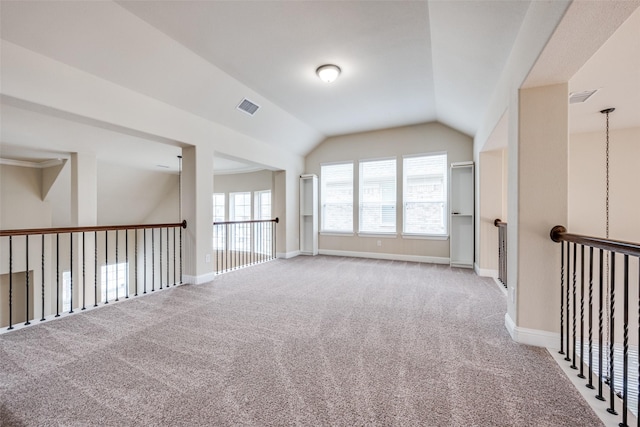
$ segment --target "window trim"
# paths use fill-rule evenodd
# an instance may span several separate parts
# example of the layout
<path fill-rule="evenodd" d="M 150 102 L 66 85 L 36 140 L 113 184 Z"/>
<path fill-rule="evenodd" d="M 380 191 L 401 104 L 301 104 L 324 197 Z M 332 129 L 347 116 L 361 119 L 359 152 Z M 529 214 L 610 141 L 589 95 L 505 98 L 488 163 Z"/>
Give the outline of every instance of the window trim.
<path fill-rule="evenodd" d="M 449 202 L 449 159 L 447 151 L 436 151 L 432 152 L 402 155 L 402 234 L 402 238 L 411 239 L 444 240 L 449 240 L 449 232 L 450 222 L 448 216 Z M 444 233 L 425 233 L 405 232 L 406 222 L 406 173 L 404 165 L 405 159 L 412 158 L 441 156 L 445 156 L 444 186 L 445 196 L 443 199 L 444 207 Z"/>
<path fill-rule="evenodd" d="M 320 232 L 321 235 L 330 235 L 341 236 L 354 235 L 355 226 L 353 218 L 354 213 L 356 180 L 355 177 L 355 169 L 356 161 L 352 160 L 345 161 L 327 162 L 320 164 L 320 183 L 319 187 L 320 197 L 319 196 Z M 334 166 L 347 165 L 351 165 L 351 190 L 352 194 L 351 203 L 351 230 L 346 230 L 324 229 L 324 223 L 325 216 L 324 211 L 324 192 L 322 168 L 326 166 Z"/>
<path fill-rule="evenodd" d="M 358 161 L 358 236 L 366 237 L 371 236 L 386 236 L 393 235 L 397 236 L 398 230 L 398 217 L 397 213 L 398 203 L 398 174 L 399 168 L 397 156 L 387 156 L 383 157 L 366 159 L 362 159 Z M 391 160 L 395 162 L 394 186 L 395 198 L 394 197 L 395 216 L 394 227 L 393 231 L 384 231 L 362 230 L 362 209 L 363 203 L 362 190 L 363 192 L 362 165 L 365 163 L 387 161 L 391 161 Z"/>

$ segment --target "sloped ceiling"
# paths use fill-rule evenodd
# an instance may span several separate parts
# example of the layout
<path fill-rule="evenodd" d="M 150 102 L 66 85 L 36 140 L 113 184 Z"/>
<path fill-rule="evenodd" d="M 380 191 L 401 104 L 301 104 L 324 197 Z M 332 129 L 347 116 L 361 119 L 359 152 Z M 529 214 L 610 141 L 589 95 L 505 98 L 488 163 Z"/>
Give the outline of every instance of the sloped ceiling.
<path fill-rule="evenodd" d="M 228 1 L 2 2 L 1 35 L 2 39 L 221 124 L 262 141 L 305 155 L 328 136 L 434 121 L 441 122 L 471 136 L 475 134 L 529 6 L 530 1 L 431 1 L 328 2 Z M 332 84 L 324 84 L 315 75 L 315 69 L 326 62 L 340 65 L 343 74 Z M 262 107 L 254 117 L 235 111 L 235 107 L 245 96 Z M 1 142 L 21 145 L 15 129 L 11 141 Z"/>

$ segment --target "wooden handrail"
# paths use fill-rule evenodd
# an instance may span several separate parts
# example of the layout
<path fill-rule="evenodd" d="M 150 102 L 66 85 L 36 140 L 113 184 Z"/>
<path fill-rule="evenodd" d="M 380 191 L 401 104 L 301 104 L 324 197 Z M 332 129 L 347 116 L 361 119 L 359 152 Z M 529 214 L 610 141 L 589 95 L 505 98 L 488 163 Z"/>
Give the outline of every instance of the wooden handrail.
<path fill-rule="evenodd" d="M 589 236 L 569 233 L 564 226 L 558 225 L 551 229 L 550 234 L 551 239 L 555 242 L 563 242 L 561 241 L 571 242 L 583 245 L 618 253 L 625 254 L 632 256 L 640 257 L 640 244 L 636 243 Z"/>
<path fill-rule="evenodd" d="M 498 218 L 494 220 L 494 226 L 499 227 L 506 227 L 507 225 L 507 223 L 502 221 L 502 220 Z"/>
<path fill-rule="evenodd" d="M 272 222 L 279 223 L 279 218 L 276 217 L 275 219 L 259 220 L 254 220 L 236 221 L 218 222 L 214 222 L 213 225 L 217 225 L 236 224 L 246 224 L 263 223 Z"/>
<path fill-rule="evenodd" d="M 51 228 L 27 229 L 0 230 L 0 237 L 8 236 L 25 235 L 60 234 L 83 232 L 106 231 L 138 229 L 161 228 L 181 227 L 185 229 L 187 228 L 187 224 L 186 220 L 181 221 L 183 222 L 177 223 L 151 224 L 129 225 L 99 226 L 73 227 Z"/>

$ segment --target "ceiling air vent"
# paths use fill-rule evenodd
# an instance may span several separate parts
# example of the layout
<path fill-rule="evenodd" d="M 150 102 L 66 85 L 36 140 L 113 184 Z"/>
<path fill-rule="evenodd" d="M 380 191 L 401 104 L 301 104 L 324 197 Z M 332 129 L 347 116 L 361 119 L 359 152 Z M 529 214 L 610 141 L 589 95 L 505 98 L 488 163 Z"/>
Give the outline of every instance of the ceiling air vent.
<path fill-rule="evenodd" d="M 236 108 L 241 111 L 252 116 L 253 116 L 260 107 L 256 104 L 245 98 L 240 103 Z"/>
<path fill-rule="evenodd" d="M 586 102 L 590 97 L 598 91 L 598 89 L 594 89 L 596 90 L 590 90 L 579 92 L 570 93 L 569 99 L 569 103 L 571 104 L 582 103 Z"/>

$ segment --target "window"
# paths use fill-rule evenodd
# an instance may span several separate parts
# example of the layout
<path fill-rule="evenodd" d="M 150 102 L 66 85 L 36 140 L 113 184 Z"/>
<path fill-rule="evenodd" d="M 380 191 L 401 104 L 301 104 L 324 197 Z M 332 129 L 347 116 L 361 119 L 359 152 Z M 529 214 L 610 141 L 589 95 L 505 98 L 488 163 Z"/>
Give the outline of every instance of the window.
<path fill-rule="evenodd" d="M 360 162 L 360 232 L 383 233 L 396 233 L 396 158 L 383 160 L 367 161 Z"/>
<path fill-rule="evenodd" d="M 230 193 L 230 221 L 242 221 L 251 220 L 251 192 L 241 192 L 239 193 Z"/>
<path fill-rule="evenodd" d="M 214 215 L 213 222 L 225 222 L 225 193 L 213 193 L 213 217 Z"/>
<path fill-rule="evenodd" d="M 272 244 L 272 232 L 271 223 L 259 223 L 254 225 L 254 238 L 255 252 L 258 253 L 265 253 L 271 250 Z M 271 190 L 255 191 L 255 215 L 254 219 L 263 220 L 267 220 L 272 219 L 271 200 Z"/>
<path fill-rule="evenodd" d="M 446 213 L 447 209 L 447 154 L 442 154 L 406 157 L 403 161 L 404 215 L 404 233 L 410 234 L 433 235 L 447 235 L 447 229 Z"/>
<path fill-rule="evenodd" d="M 213 193 L 213 222 L 225 222 L 225 193 Z M 224 249 L 225 242 L 226 236 L 226 225 L 214 225 L 214 230 L 213 249 Z"/>
<path fill-rule="evenodd" d="M 259 191 L 255 192 L 255 212 L 254 219 L 260 220 L 264 220 L 271 219 L 272 215 L 271 208 L 271 190 L 266 190 L 264 191 Z"/>
<path fill-rule="evenodd" d="M 230 219 L 233 221 L 246 221 L 251 220 L 251 192 L 242 192 L 240 193 L 230 193 Z M 231 226 L 230 231 L 230 247 L 232 250 L 243 251 L 249 251 L 251 247 L 251 224 L 236 224 Z"/>
<path fill-rule="evenodd" d="M 101 291 L 102 301 L 111 301 L 116 299 L 116 294 L 118 298 L 127 296 L 128 263 L 119 263 L 105 266 L 102 266 L 101 271 Z"/>
<path fill-rule="evenodd" d="M 321 165 L 321 230 L 328 232 L 353 232 L 353 163 L 345 163 L 341 164 Z"/>

